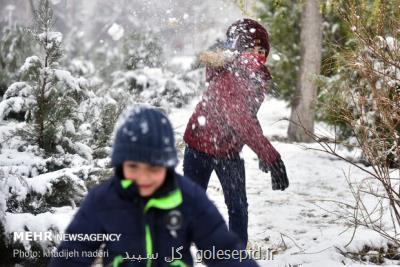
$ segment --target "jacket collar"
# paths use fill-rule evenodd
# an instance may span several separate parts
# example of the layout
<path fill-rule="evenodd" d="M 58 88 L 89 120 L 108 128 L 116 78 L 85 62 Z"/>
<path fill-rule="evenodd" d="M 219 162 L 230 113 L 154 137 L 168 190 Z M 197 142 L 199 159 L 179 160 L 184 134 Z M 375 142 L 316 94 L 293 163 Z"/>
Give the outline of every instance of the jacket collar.
<path fill-rule="evenodd" d="M 126 200 L 135 202 L 142 201 L 146 202 L 144 208 L 146 212 L 149 208 L 168 209 L 172 209 L 178 207 L 182 202 L 182 195 L 179 187 L 178 187 L 176 175 L 174 169 L 170 168 L 167 171 L 166 179 L 165 180 L 161 187 L 156 190 L 153 195 L 148 198 L 140 197 L 139 190 L 135 183 L 128 180 L 123 179 L 122 170 L 117 168 L 115 171 L 115 175 L 113 179 L 114 186 L 117 192 L 122 198 Z"/>

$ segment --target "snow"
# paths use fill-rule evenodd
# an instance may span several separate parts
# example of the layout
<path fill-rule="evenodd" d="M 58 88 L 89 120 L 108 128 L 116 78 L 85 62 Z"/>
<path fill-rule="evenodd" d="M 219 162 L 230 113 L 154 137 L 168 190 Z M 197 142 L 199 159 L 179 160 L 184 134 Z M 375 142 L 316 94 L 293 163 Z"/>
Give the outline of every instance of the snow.
<path fill-rule="evenodd" d="M 28 72 L 31 67 L 36 66 L 40 66 L 41 64 L 41 62 L 38 56 L 31 56 L 26 58 L 24 63 L 20 68 L 20 72 L 23 73 Z"/>
<path fill-rule="evenodd" d="M 66 120 L 64 124 L 65 127 L 64 128 L 66 133 L 73 134 L 75 133 L 75 128 L 74 124 L 72 120 Z"/>
<path fill-rule="evenodd" d="M 26 181 L 30 189 L 31 189 L 35 192 L 39 193 L 43 195 L 49 192 L 51 192 L 52 188 L 52 183 L 58 180 L 67 176 L 70 179 L 76 183 L 83 186 L 83 180 L 79 179 L 74 173 L 73 169 L 63 169 L 58 171 L 57 171 L 40 175 L 37 176 L 30 179 L 26 179 Z M 76 172 L 78 170 L 76 169 L 75 169 Z"/>
<path fill-rule="evenodd" d="M 93 153 L 92 149 L 88 146 L 80 142 L 75 142 L 74 145 L 74 147 L 78 154 L 82 156 L 84 158 L 90 161 L 91 159 L 92 161 L 92 153 Z"/>
<path fill-rule="evenodd" d="M 5 119 L 11 111 L 12 112 L 18 113 L 26 110 L 35 103 L 35 101 L 32 95 L 33 90 L 31 86 L 25 82 L 15 82 L 9 86 L 4 94 L 3 99 L 0 103 L 0 121 Z"/>
<path fill-rule="evenodd" d="M 178 19 L 174 17 L 170 17 L 169 19 L 168 17 L 168 22 L 172 25 L 176 24 L 180 21 Z"/>
<path fill-rule="evenodd" d="M 113 23 L 110 27 L 107 32 L 112 38 L 114 41 L 118 41 L 120 39 L 124 36 L 124 28 L 120 25 L 116 23 Z"/>
<path fill-rule="evenodd" d="M 84 74 L 93 74 L 95 71 L 95 67 L 93 63 L 89 61 L 82 59 L 76 59 L 76 58 L 71 61 L 71 65 L 70 69 L 72 69 L 72 72 L 78 73 L 80 72 Z"/>
<path fill-rule="evenodd" d="M 178 75 L 169 70 L 160 68 L 154 68 L 144 67 L 146 68 L 129 71 L 117 71 L 113 73 L 112 72 L 113 80 L 112 88 L 116 88 L 110 92 L 110 95 L 116 99 L 121 99 L 121 94 L 129 92 L 128 99 L 132 94 L 136 95 L 128 105 L 139 102 L 161 107 L 168 111 L 171 105 L 181 105 L 188 99 L 194 95 L 201 87 L 201 83 L 199 83 L 199 78 L 201 74 L 201 70 L 195 70 L 187 72 L 188 73 Z"/>
<path fill-rule="evenodd" d="M 259 171 L 257 156 L 246 146 L 240 156 L 245 159 L 249 208 L 249 248 L 272 249 L 277 252 L 273 260 L 258 260 L 261 266 L 283 267 L 290 266 L 310 267 L 351 266 L 373 266 L 355 262 L 343 256 L 340 252 L 359 252 L 365 246 L 387 248 L 388 242 L 376 233 L 360 227 L 355 234 L 349 229 L 348 212 L 340 203 L 355 204 L 347 182 L 359 185 L 367 176 L 358 169 L 325 153 L 319 152 L 320 146 L 316 144 L 289 143 L 285 141 L 290 113 L 287 102 L 268 97 L 261 107 L 258 116 L 264 133 L 281 154 L 286 166 L 290 182 L 289 188 L 283 192 L 272 191 L 270 174 Z M 205 76 L 203 70 L 191 70 L 196 60 L 194 54 L 215 42 L 216 37 L 224 37 L 227 25 L 241 15 L 239 10 L 222 6 L 214 1 L 208 0 L 201 4 L 212 9 L 204 10 L 194 3 L 184 2 L 194 7 L 185 13 L 178 13 L 173 9 L 163 10 L 168 16 L 161 16 L 154 11 L 152 18 L 140 19 L 152 25 L 155 19 L 164 19 L 160 32 L 164 32 L 162 46 L 175 48 L 166 51 L 168 57 L 167 68 L 147 68 L 120 72 L 117 66 L 111 76 L 112 84 L 101 97 L 91 99 L 69 120 L 65 121 L 62 134 L 88 136 L 89 141 L 93 137 L 92 122 L 100 117 L 100 106 L 121 104 L 117 96 L 134 95 L 134 101 L 158 105 L 168 112 L 173 125 L 179 150 L 180 160 L 177 171 L 182 174 L 182 168 L 184 144 L 182 138 L 187 122 L 200 98 L 192 99 L 189 103 L 183 102 L 183 108 L 173 108 L 171 102 L 182 96 L 191 98 L 200 93 L 204 86 L 200 83 L 188 83 Z M 13 193 L 18 200 L 24 200 L 29 193 L 49 194 L 53 190 L 52 185 L 60 179 L 67 179 L 80 188 L 86 188 L 85 182 L 91 169 L 98 168 L 103 170 L 110 167 L 109 158 L 93 159 L 93 149 L 84 141 L 71 143 L 71 147 L 77 154 L 65 154 L 67 150 L 59 145 L 57 150 L 62 156 L 53 160 L 59 163 L 68 162 L 68 167 L 48 173 L 49 160 L 39 148 L 29 144 L 13 131 L 26 127 L 25 123 L 4 120 L 10 112 L 22 112 L 35 103 L 31 97 L 33 89 L 28 83 L 18 82 L 9 86 L 0 105 L 0 220 L 5 221 L 5 234 L 26 230 L 42 232 L 51 229 L 63 232 L 78 209 L 68 206 L 57 208 L 35 215 L 23 212 L 4 212 L 7 206 L 6 199 Z M 59 69 L 53 70 L 45 69 L 70 89 L 80 92 L 90 82 L 82 78 L 76 78 L 68 71 Z M 227 222 L 228 216 L 221 187 L 214 172 L 207 193 Z M 83 75 L 96 75 L 97 67 L 85 57 L 70 60 L 69 65 L 71 72 Z M 122 43 L 126 29 L 135 32 L 137 28 L 126 26 L 121 18 L 121 24 L 114 22 L 106 27 L 107 34 L 117 43 Z M 26 59 L 18 74 L 25 74 L 42 64 L 39 56 L 31 56 Z M 39 34 L 43 43 L 46 39 L 50 47 L 61 43 L 63 35 L 57 31 Z M 361 156 L 361 150 L 350 151 L 338 145 L 337 150 L 344 158 L 358 160 Z M 317 123 L 315 132 L 334 139 L 334 130 L 323 123 Z M 398 48 L 398 40 L 389 36 L 382 40 L 393 52 Z M 366 211 L 373 209 L 377 202 L 365 195 Z M 90 31 L 83 29 L 77 33 L 78 37 L 88 38 Z M 88 121 L 85 115 L 86 108 L 93 112 L 94 119 Z M 273 51 L 271 59 L 278 62 L 282 55 Z M 206 117 L 199 117 L 198 122 L 201 127 L 207 124 Z M 109 38 L 98 36 L 100 44 L 107 44 Z M 141 129 L 144 134 L 148 132 L 148 125 L 142 122 Z M 99 79 L 95 87 L 110 86 Z M 379 61 L 374 64 L 377 70 L 385 70 Z M 395 69 L 386 69 L 400 78 L 400 72 Z M 388 218 L 384 216 L 383 226 L 388 228 Z M 225 51 L 225 57 L 234 57 L 232 53 Z M 52 4 L 57 5 L 61 0 L 51 0 Z M 169 57 L 172 51 L 180 56 Z M 370 183 L 379 192 L 379 185 Z M 387 261 L 386 266 L 398 263 Z M 206 13 L 211 20 L 202 17 Z M 24 243 L 28 250 L 31 244 Z M 167 145 L 171 140 L 164 138 Z M 348 182 L 345 175 L 351 176 Z M 110 154 L 109 147 L 104 150 Z M 130 136 L 133 141 L 138 137 Z M 78 120 L 85 122 L 79 125 Z M 229 1 L 223 1 L 226 6 Z"/>
<path fill-rule="evenodd" d="M 390 36 L 388 37 L 386 37 L 386 41 L 388 46 L 391 51 L 395 51 L 399 49 L 398 43 L 396 39 Z"/>
<path fill-rule="evenodd" d="M 273 53 L 271 57 L 272 57 L 273 60 L 278 61 L 282 58 L 278 55 L 279 54 Z"/>
<path fill-rule="evenodd" d="M 199 116 L 198 118 L 198 122 L 200 126 L 205 126 L 206 124 L 206 118 L 203 116 Z"/>
<path fill-rule="evenodd" d="M 3 98 L 6 99 L 7 99 L 11 97 L 15 97 L 19 96 L 22 97 L 26 97 L 32 94 L 32 87 L 28 84 L 25 82 L 15 82 L 9 86 L 7 90 L 4 94 Z"/>
<path fill-rule="evenodd" d="M 47 212 L 35 215 L 28 213 L 6 213 L 5 220 L 13 223 L 5 224 L 5 232 L 12 239 L 12 232 L 23 232 L 27 230 L 34 232 L 44 232 L 54 230 L 62 229 L 66 229 L 71 219 L 74 215 L 78 209 L 73 209 L 69 207 L 62 207 L 60 208 L 55 208 L 53 212 Z M 25 249 L 29 250 L 31 246 L 30 241 L 24 240 L 23 239 L 22 243 Z"/>
<path fill-rule="evenodd" d="M 17 152 L 13 149 L 2 148 L 0 156 L 0 167 L 5 167 L 18 166 L 19 168 L 23 168 L 29 166 L 34 166 L 38 164 L 38 161 L 42 158 L 30 154 L 21 152 Z"/>
<path fill-rule="evenodd" d="M 0 121 L 4 120 L 7 115 L 11 112 L 19 113 L 19 112 L 27 110 L 28 108 L 29 107 L 35 103 L 34 99 L 30 97 L 29 98 L 21 97 L 11 97 L 0 102 Z"/>
<path fill-rule="evenodd" d="M 15 10 L 15 6 L 10 4 L 6 6 L 5 9 L 6 10 L 10 12 L 14 10 Z"/>
<path fill-rule="evenodd" d="M 195 57 L 191 56 L 175 56 L 177 57 L 173 57 L 169 60 L 168 65 L 171 68 L 175 68 L 179 70 L 180 71 L 186 71 L 190 69 L 193 64 L 195 60 Z"/>
<path fill-rule="evenodd" d="M 144 121 L 140 123 L 140 126 L 142 134 L 147 134 L 149 130 L 149 126 L 147 121 Z"/>
<path fill-rule="evenodd" d="M 314 150 L 320 148 L 318 144 L 287 143 L 278 141 L 285 138 L 290 110 L 287 102 L 268 97 L 261 107 L 258 116 L 264 133 L 281 154 L 287 169 L 290 185 L 286 191 L 272 191 L 270 175 L 259 171 L 257 156 L 246 146 L 241 156 L 245 159 L 249 208 L 249 246 L 264 251 L 271 249 L 277 252 L 273 260 L 259 260 L 259 265 L 276 267 L 291 266 L 311 267 L 348 265 L 354 267 L 361 265 L 343 256 L 339 251 L 357 252 L 366 245 L 386 248 L 387 242 L 375 233 L 360 227 L 354 237 L 354 241 L 346 247 L 353 234 L 344 217 L 345 212 L 340 208 L 338 202 L 353 203 L 353 198 L 343 173 L 350 174 L 353 183 L 359 183 L 366 176 L 361 171 L 327 154 Z M 37 170 L 46 165 L 40 156 L 35 156 L 30 152 L 16 152 L 16 146 L 21 140 L 15 139 L 0 151 L 0 172 L 7 173 L 9 178 L 0 180 L 3 189 L 9 186 L 15 189 L 15 193 L 21 198 L 28 193 L 27 189 L 44 194 L 52 191 L 51 183 L 62 177 L 68 177 L 78 185 L 83 186 L 83 180 L 78 177 L 77 173 L 93 167 L 90 162 L 85 162 L 78 155 L 70 156 L 71 168 L 38 175 Z M 5 213 L 7 234 L 17 231 L 23 231 L 25 227 L 32 231 L 45 231 L 51 228 L 60 231 L 64 231 L 77 209 L 65 207 L 55 208 L 51 211 L 36 215 L 25 213 Z M 178 143 L 182 142 L 182 138 L 187 122 L 199 100 L 198 96 L 182 109 L 172 108 L 169 116 L 176 134 Z M 227 222 L 228 218 L 221 187 L 215 174 L 213 172 L 207 194 L 216 205 Z M 327 135 L 332 135 L 332 129 L 322 123 L 316 123 L 316 130 Z M 339 152 L 350 158 L 359 157 L 359 151 L 349 151 L 339 147 Z M 4 140 L 8 131 L 16 126 L 11 123 L 7 126 L 0 126 L 0 137 Z M 90 148 L 77 142 L 81 155 L 87 158 L 91 153 Z M 177 168 L 178 173 L 182 173 L 182 157 L 184 147 L 180 146 L 180 164 Z M 94 164 L 103 169 L 108 163 L 107 159 Z M 21 179 L 16 178 L 32 172 L 32 179 Z M 0 197 L 0 207 L 5 205 L 4 197 Z M 72 130 L 72 125 L 66 125 L 66 129 Z M 23 243 L 28 249 L 30 244 Z M 65 124 L 72 124 L 71 120 Z M 367 202 L 372 206 L 374 202 Z M 389 260 L 386 266 L 390 266 Z M 26 183 L 27 187 L 21 184 Z"/>
<path fill-rule="evenodd" d="M 62 70 L 58 69 L 54 69 L 54 74 L 58 81 L 65 83 L 69 88 L 78 92 L 81 91 L 80 84 L 83 81 L 79 79 L 73 77 L 69 71 Z"/>
<path fill-rule="evenodd" d="M 38 34 L 38 37 L 41 42 L 45 43 L 49 43 L 49 45 L 53 45 L 53 44 L 57 45 L 61 44 L 63 36 L 62 33 L 58 32 L 48 31 L 50 32 L 45 32 Z"/>
<path fill-rule="evenodd" d="M 321 147 L 317 144 L 286 143 L 274 141 L 272 143 L 280 153 L 287 169 L 290 185 L 286 191 L 271 191 L 270 175 L 262 172 L 258 169 L 258 158 L 246 145 L 241 156 L 245 159 L 247 185 L 247 193 L 249 205 L 249 241 L 251 247 L 261 247 L 263 252 L 270 248 L 279 252 L 272 260 L 260 260 L 259 265 L 276 267 L 293 266 L 319 267 L 324 266 L 341 266 L 345 264 L 354 267 L 360 265 L 341 255 L 336 248 L 340 248 L 344 251 L 360 251 L 363 245 L 386 246 L 387 242 L 374 232 L 360 228 L 356 233 L 354 240 L 349 247 L 345 248 L 352 235 L 352 229 L 348 229 L 348 223 L 340 217 L 341 211 L 337 202 L 354 203 L 353 198 L 343 173 L 349 173 L 356 183 L 365 178 L 365 174 L 356 168 L 325 153 L 313 150 Z M 287 118 L 291 115 L 287 102 L 271 98 L 263 102 L 258 115 L 264 134 L 268 137 L 285 137 L 288 125 Z M 195 99 L 183 110 L 174 109 L 169 116 L 176 131 L 177 136 L 182 136 L 189 118 L 199 99 Z M 215 173 L 213 173 L 208 187 L 207 194 L 216 205 L 227 222 L 228 218 L 221 187 Z M 348 151 L 340 146 L 337 151 L 345 157 L 355 159 L 360 155 L 360 151 Z M 332 135 L 332 129 L 322 123 L 316 123 L 318 131 L 327 135 Z M 178 172 L 182 172 L 182 159 L 180 164 L 177 168 Z"/>

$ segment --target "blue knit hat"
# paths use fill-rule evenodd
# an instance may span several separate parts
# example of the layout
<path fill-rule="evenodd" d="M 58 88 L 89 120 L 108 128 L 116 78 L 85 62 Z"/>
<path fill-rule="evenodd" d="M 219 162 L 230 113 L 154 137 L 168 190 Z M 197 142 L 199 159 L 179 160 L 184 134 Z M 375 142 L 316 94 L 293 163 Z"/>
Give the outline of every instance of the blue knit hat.
<path fill-rule="evenodd" d="M 117 167 L 121 166 L 123 162 L 128 160 L 140 162 L 156 166 L 174 167 L 178 164 L 177 152 L 175 146 L 175 140 L 173 130 L 170 122 L 166 116 L 155 108 L 140 106 L 132 109 L 127 112 L 124 119 L 115 136 L 111 160 L 112 166 Z"/>

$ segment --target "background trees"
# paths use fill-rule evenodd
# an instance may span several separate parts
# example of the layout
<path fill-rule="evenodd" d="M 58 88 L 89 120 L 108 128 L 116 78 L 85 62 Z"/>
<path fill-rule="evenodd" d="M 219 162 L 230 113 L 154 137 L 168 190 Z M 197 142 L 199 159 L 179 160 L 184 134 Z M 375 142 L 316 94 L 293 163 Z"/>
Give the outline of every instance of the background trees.
<path fill-rule="evenodd" d="M 343 160 L 347 160 L 365 172 L 365 179 L 358 185 L 351 176 L 346 176 L 355 201 L 345 208 L 350 223 L 356 229 L 363 227 L 374 230 L 392 242 L 398 244 L 399 220 L 399 141 L 399 95 L 399 54 L 399 1 L 355 1 L 314 1 L 322 15 L 322 22 L 317 22 L 312 25 L 322 27 L 322 47 L 313 47 L 313 55 L 321 64 L 321 69 L 311 67 L 304 69 L 307 57 L 298 46 L 310 47 L 319 42 L 312 38 L 321 36 L 316 32 L 307 38 L 303 38 L 303 15 L 311 19 L 314 13 L 307 10 L 310 1 L 264 1 L 255 9 L 269 28 L 273 45 L 272 56 L 269 62 L 277 85 L 278 96 L 291 100 L 292 112 L 288 134 L 289 139 L 300 141 L 317 141 L 322 145 L 321 150 L 334 155 Z M 314 100 L 310 101 L 310 107 L 317 112 L 313 113 L 306 110 L 299 111 L 297 97 L 313 87 L 317 89 Z M 311 123 L 314 119 L 326 122 L 334 127 L 334 136 L 315 135 Z M 336 150 L 339 145 L 344 145 L 348 148 L 361 151 L 363 165 L 347 159 Z M 301 135 L 295 131 L 293 125 L 299 125 L 308 133 Z M 301 87 L 305 72 L 309 78 L 307 87 Z M 296 80 L 300 86 L 293 86 Z M 293 93 L 292 89 L 302 89 Z M 308 31 L 314 27 L 308 26 Z M 318 59 L 322 53 L 322 60 Z"/>
<path fill-rule="evenodd" d="M 306 0 L 303 4 L 301 20 L 300 41 L 300 66 L 296 89 L 292 102 L 292 112 L 290 118 L 290 122 L 288 130 L 288 136 L 290 140 L 303 142 L 312 141 L 312 139 L 306 132 L 314 133 L 314 126 L 315 110 L 317 94 L 317 86 L 314 80 L 316 76 L 320 74 L 322 51 L 322 17 L 320 11 L 319 0 Z"/>
<path fill-rule="evenodd" d="M 125 26 L 136 20 L 127 6 L 103 3 L 101 7 L 112 6 L 114 12 L 104 11 L 108 15 L 85 14 L 82 1 L 57 1 L 42 0 L 31 1 L 32 5 L 14 6 L 8 1 L 10 16 L 2 16 L 2 31 L 0 35 L 0 153 L 2 158 L 0 166 L 0 245 L 1 263 L 18 261 L 27 266 L 37 265 L 49 259 L 17 259 L 12 257 L 14 249 L 41 251 L 55 246 L 55 242 L 14 242 L 10 226 L 14 227 L 16 221 L 20 222 L 18 231 L 38 230 L 59 232 L 58 215 L 72 213 L 90 188 L 111 175 L 113 170 L 107 165 L 114 126 L 119 115 L 126 106 L 136 103 L 152 104 L 166 111 L 186 104 L 204 85 L 200 78 L 204 70 L 190 70 L 190 59 L 182 58 L 188 62 L 183 69 L 166 68 L 169 62 L 165 57 L 165 47 L 169 45 L 159 39 L 160 33 L 130 30 Z M 25 20 L 19 19 L 24 7 L 32 16 L 31 7 L 34 7 L 34 23 L 22 25 Z M 97 16 L 96 31 L 86 32 L 85 16 Z M 32 222 L 38 218 L 45 218 L 40 225 Z"/>
<path fill-rule="evenodd" d="M 354 216 L 352 222 L 355 226 L 364 226 L 377 232 L 386 238 L 398 244 L 400 224 L 400 186 L 398 176 L 400 168 L 399 160 L 400 152 L 399 136 L 400 130 L 400 82 L 399 75 L 400 67 L 399 63 L 400 57 L 399 34 L 398 30 L 400 26 L 399 19 L 400 11 L 391 5 L 399 6 L 400 1 L 393 1 L 389 3 L 361 1 L 350 1 L 337 7 L 344 22 L 351 32 L 353 45 L 349 48 L 342 50 L 340 63 L 344 73 L 342 81 L 337 83 L 334 89 L 337 97 L 334 106 L 330 104 L 330 110 L 334 110 L 338 120 L 342 120 L 351 131 L 352 141 L 346 143 L 347 145 L 361 149 L 366 163 L 371 166 L 372 170 L 365 170 L 367 177 L 360 186 L 350 185 L 354 193 L 356 203 L 353 207 Z M 390 217 L 391 226 L 383 227 L 382 223 L 383 217 Z M 374 209 L 367 203 L 371 197 L 381 210 Z"/>

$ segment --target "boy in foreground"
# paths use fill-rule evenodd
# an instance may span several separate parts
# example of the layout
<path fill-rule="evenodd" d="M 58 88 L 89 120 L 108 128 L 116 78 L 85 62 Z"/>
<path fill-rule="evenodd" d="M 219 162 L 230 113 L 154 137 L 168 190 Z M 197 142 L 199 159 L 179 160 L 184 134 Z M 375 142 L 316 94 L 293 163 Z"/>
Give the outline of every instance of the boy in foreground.
<path fill-rule="evenodd" d="M 137 107 L 129 111 L 124 121 L 118 129 L 114 140 L 111 163 L 114 168 L 114 176 L 90 191 L 66 231 L 69 234 L 120 234 L 118 241 L 63 241 L 57 250 L 78 251 L 78 257 L 66 259 L 61 257 L 52 258 L 49 266 L 90 266 L 95 259 L 83 255 L 97 250 L 104 243 L 104 266 L 194 266 L 190 248 L 193 241 L 200 251 L 210 251 L 214 254 L 202 260 L 209 266 L 259 266 L 243 252 L 245 247 L 234 234 L 229 232 L 222 217 L 216 208 L 207 197 L 203 189 L 175 172 L 175 167 L 178 162 L 172 127 L 167 117 L 155 109 L 146 107 Z"/>

